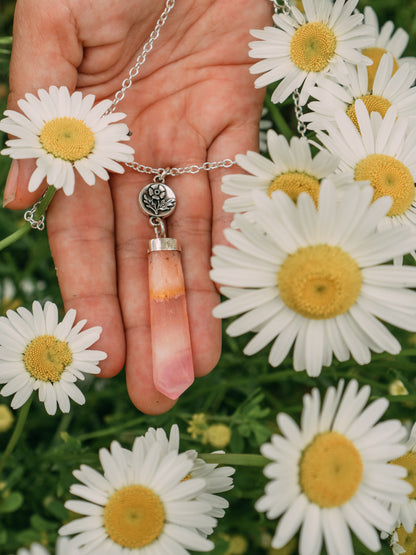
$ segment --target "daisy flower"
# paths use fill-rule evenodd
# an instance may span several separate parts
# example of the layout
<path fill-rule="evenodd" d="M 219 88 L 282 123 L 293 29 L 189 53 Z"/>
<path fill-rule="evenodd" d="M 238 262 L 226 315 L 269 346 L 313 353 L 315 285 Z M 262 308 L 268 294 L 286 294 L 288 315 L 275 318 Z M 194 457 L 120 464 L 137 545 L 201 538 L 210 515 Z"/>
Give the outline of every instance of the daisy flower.
<path fill-rule="evenodd" d="M 2 149 L 1 154 L 17 159 L 34 158 L 37 166 L 29 181 L 29 191 L 36 191 L 45 178 L 48 184 L 58 189 L 62 188 L 66 195 L 73 195 L 75 182 L 75 168 L 87 185 L 93 185 L 97 176 L 104 180 L 110 179 L 107 170 L 118 173 L 123 173 L 125 168 L 117 162 L 132 162 L 134 150 L 129 146 L 119 142 L 129 140 L 127 125 L 117 122 L 126 116 L 122 113 L 105 114 L 111 104 L 111 100 L 103 100 L 93 107 L 95 96 L 91 94 L 84 97 L 78 90 L 70 95 L 66 87 L 51 86 L 48 91 L 39 88 L 36 95 L 28 94 L 17 102 L 22 113 L 8 109 L 4 113 L 6 117 L 0 121 L 0 130 L 18 138 L 5 141 L 8 148 Z"/>
<path fill-rule="evenodd" d="M 393 503 L 388 508 L 395 518 L 395 523 L 394 528 L 399 528 L 401 525 L 408 534 L 412 533 L 413 530 L 416 523 L 416 470 L 416 424 L 414 424 L 410 433 L 409 438 L 406 444 L 406 453 L 400 457 L 390 462 L 405 467 L 408 475 L 406 480 L 412 485 L 412 490 L 403 504 Z"/>
<path fill-rule="evenodd" d="M 275 191 L 270 198 L 260 190 L 252 194 L 257 208 L 253 214 L 256 221 L 251 223 L 244 215 L 235 215 L 240 230 L 226 229 L 225 236 L 232 246 L 215 245 L 210 276 L 214 281 L 227 286 L 221 290 L 229 299 L 214 308 L 213 315 L 219 318 L 241 315 L 228 326 L 227 333 L 234 337 L 252 331 L 257 332 L 244 349 L 245 355 L 253 355 L 274 340 L 268 357 L 271 366 L 278 366 L 285 358 L 294 344 L 293 366 L 296 371 L 306 370 L 311 377 L 319 375 L 323 366 L 330 366 L 333 355 L 340 361 L 347 361 L 351 355 L 360 365 L 371 361 L 371 351 L 395 354 L 400 352 L 400 343 L 378 319 L 407 330 L 416 329 L 416 292 L 405 289 L 416 285 L 416 268 L 383 265 L 394 257 L 409 252 L 416 244 L 416 236 L 405 225 L 379 231 L 377 226 L 391 206 L 391 198 L 385 197 L 372 203 L 372 188 L 353 186 L 346 190 L 341 203 L 337 201 L 336 188 L 329 181 L 321 185 L 318 209 L 309 194 L 301 193 L 296 204 L 283 192 Z"/>
<path fill-rule="evenodd" d="M 364 103 L 369 113 L 377 112 L 383 117 L 392 105 L 396 107 L 398 117 L 416 118 L 416 88 L 412 86 L 416 75 L 416 71 L 405 64 L 393 75 L 393 56 L 387 52 L 382 58 L 376 73 L 373 85 L 369 88 L 367 68 L 363 65 L 355 66 L 350 65 L 347 69 L 348 79 L 344 84 L 339 84 L 329 78 L 322 78 L 317 85 L 311 89 L 311 96 L 318 100 L 307 104 L 310 112 L 303 115 L 301 119 L 309 123 L 309 128 L 317 130 L 326 128 L 326 122 L 335 120 L 334 114 L 338 111 L 345 111 L 358 129 L 357 117 L 355 111 L 355 101 L 360 98 Z"/>
<path fill-rule="evenodd" d="M 276 27 L 267 27 L 262 30 L 252 30 L 251 35 L 260 40 L 249 43 L 251 58 L 263 58 L 249 69 L 252 74 L 264 73 L 254 81 L 257 89 L 281 80 L 270 99 L 275 103 L 283 102 L 288 96 L 301 86 L 300 102 L 301 106 L 307 101 L 310 89 L 320 75 L 328 73 L 338 75 L 345 71 L 345 62 L 356 64 L 372 62 L 358 51 L 370 44 L 372 40 L 370 30 L 362 23 L 363 15 L 353 12 L 359 0 L 336 0 L 334 4 L 331 0 L 303 0 L 304 14 L 292 5 L 291 15 L 281 14 L 273 14 L 273 20 Z"/>
<path fill-rule="evenodd" d="M 210 514 L 216 511 L 216 496 L 211 493 L 225 486 L 225 476 L 216 476 L 215 469 L 205 468 L 195 464 L 195 458 L 187 453 L 178 453 L 178 428 L 173 426 L 169 440 L 162 429 L 150 430 L 150 434 L 136 438 L 132 450 L 123 449 L 118 442 L 112 442 L 110 450 L 101 449 L 99 453 L 104 475 L 84 464 L 73 475 L 82 483 L 71 486 L 70 492 L 83 500 L 68 500 L 65 505 L 69 510 L 86 516 L 64 525 L 59 531 L 61 535 L 74 535 L 69 544 L 82 549 L 82 553 L 121 555 L 128 553 L 151 555 L 186 555 L 189 549 L 200 551 L 209 551 L 214 547 L 212 542 L 204 537 L 204 530 L 211 531 L 216 524 L 216 519 Z"/>
<path fill-rule="evenodd" d="M 374 190 L 374 199 L 389 195 L 393 200 L 390 210 L 381 224 L 383 226 L 390 226 L 401 224 L 416 226 L 416 192 L 415 188 L 416 174 L 416 127 L 408 128 L 408 118 L 397 119 L 397 109 L 391 106 L 383 119 L 378 112 L 369 113 L 363 101 L 358 99 L 355 104 L 355 111 L 358 125 L 358 129 L 346 113 L 341 111 L 335 114 L 335 124 L 328 124 L 327 132 L 317 131 L 317 138 L 332 153 L 339 156 L 340 163 L 337 171 L 341 174 L 339 184 L 346 180 L 347 185 L 354 181 L 369 181 Z"/>
<path fill-rule="evenodd" d="M 301 192 L 307 192 L 317 203 L 320 189 L 321 180 L 334 172 L 339 163 L 339 158 L 324 150 L 320 151 L 313 159 L 311 153 L 310 146 L 306 138 L 291 137 L 290 144 L 283 135 L 279 135 L 273 130 L 269 130 L 267 134 L 267 145 L 271 160 L 257 153 L 250 151 L 245 155 L 240 154 L 236 155 L 236 163 L 251 175 L 239 174 L 224 175 L 222 183 L 222 191 L 233 197 L 225 200 L 224 210 L 228 212 L 247 212 L 254 209 L 252 190 L 261 190 L 271 195 L 273 191 L 280 190 L 289 195 L 295 202 Z"/>
<path fill-rule="evenodd" d="M 11 405 L 14 409 L 21 407 L 29 398 L 33 391 L 38 391 L 39 400 L 44 403 L 47 413 L 51 415 L 55 414 L 58 406 L 62 412 L 67 413 L 70 409 L 70 399 L 79 404 L 85 404 L 85 397 L 75 384 L 78 379 L 83 380 L 85 374 L 97 374 L 101 371 L 97 364 L 108 356 L 103 352 L 88 348 L 99 339 L 102 328 L 98 327 L 82 330 L 87 320 L 82 320 L 74 325 L 76 314 L 74 309 L 69 310 L 62 321 L 58 323 L 58 307 L 53 303 L 47 301 L 43 309 L 39 301 L 34 301 L 31 312 L 22 306 L 15 311 L 8 310 L 5 317 L 0 317 L 0 383 L 5 384 L 0 393 L 4 396 L 14 395 Z"/>
<path fill-rule="evenodd" d="M 68 539 L 64 538 L 61 538 L 57 540 L 55 555 L 78 555 L 79 551 L 75 549 L 70 548 Z M 50 555 L 48 551 L 41 545 L 37 543 L 33 543 L 29 549 L 23 548 L 19 549 L 16 555 Z"/>
<path fill-rule="evenodd" d="M 261 453 L 273 462 L 266 466 L 264 472 L 270 482 L 266 485 L 265 494 L 256 502 L 256 509 L 267 514 L 269 519 L 280 518 L 272 543 L 273 548 L 281 548 L 301 529 L 299 543 L 299 555 L 319 555 L 324 542 L 328 555 L 354 555 L 350 529 L 369 550 L 378 551 L 381 547 L 379 536 L 375 529 L 385 530 L 391 526 L 394 519 L 380 500 L 403 501 L 411 487 L 404 479 L 406 472 L 402 467 L 388 463 L 391 459 L 404 454 L 405 446 L 400 442 L 406 432 L 398 419 L 378 422 L 388 407 L 387 399 L 379 398 L 366 407 L 371 391 L 369 386 L 359 387 L 357 381 L 351 379 L 344 392 L 344 384 L 342 379 L 336 387 L 328 387 L 322 405 L 317 387 L 304 397 L 300 428 L 290 416 L 284 413 L 277 414 L 277 423 L 282 435 L 272 435 L 271 442 L 261 445 Z"/>
<path fill-rule="evenodd" d="M 369 88 L 371 89 L 373 84 L 376 72 L 381 59 L 386 52 L 390 52 L 393 56 L 393 71 L 396 71 L 405 61 L 415 66 L 416 64 L 416 58 L 412 57 L 401 57 L 405 50 L 409 40 L 409 36 L 407 32 L 401 28 L 394 30 L 394 23 L 388 20 L 380 29 L 377 14 L 371 6 L 364 7 L 364 20 L 371 32 L 372 40 L 370 44 L 364 49 L 362 53 L 373 61 L 373 64 L 367 66 L 369 81 Z"/>

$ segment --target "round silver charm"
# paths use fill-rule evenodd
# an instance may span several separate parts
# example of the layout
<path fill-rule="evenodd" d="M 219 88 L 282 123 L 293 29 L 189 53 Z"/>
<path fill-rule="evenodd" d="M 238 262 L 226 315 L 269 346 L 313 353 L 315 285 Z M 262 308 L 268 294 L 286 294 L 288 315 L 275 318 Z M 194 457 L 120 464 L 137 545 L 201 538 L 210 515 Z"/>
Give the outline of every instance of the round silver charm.
<path fill-rule="evenodd" d="M 176 196 L 172 189 L 164 183 L 154 182 L 142 188 L 139 194 L 139 203 L 142 210 L 149 216 L 157 216 L 163 218 L 167 217 L 172 214 L 176 206 Z"/>

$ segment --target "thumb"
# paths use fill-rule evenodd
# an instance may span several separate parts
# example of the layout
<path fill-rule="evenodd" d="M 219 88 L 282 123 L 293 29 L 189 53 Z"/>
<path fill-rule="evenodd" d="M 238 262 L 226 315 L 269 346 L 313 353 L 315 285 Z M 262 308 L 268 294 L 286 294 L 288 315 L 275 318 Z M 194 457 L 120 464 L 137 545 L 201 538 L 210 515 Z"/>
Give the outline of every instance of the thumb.
<path fill-rule="evenodd" d="M 52 3 L 48 0 L 17 0 L 14 17 L 13 42 L 10 70 L 10 91 L 7 108 L 19 112 L 18 101 L 28 93 L 36 94 L 39 88 L 48 89 L 50 85 L 67 86 L 71 93 L 75 89 L 77 81 L 77 69 L 82 59 L 82 46 L 78 40 L 74 19 L 67 5 L 61 0 L 56 0 Z M 34 192 L 28 192 L 28 182 L 36 167 L 34 159 L 13 160 L 6 183 L 4 193 L 3 206 L 13 209 L 21 209 L 30 206 L 37 200 L 47 187 L 45 182 Z"/>

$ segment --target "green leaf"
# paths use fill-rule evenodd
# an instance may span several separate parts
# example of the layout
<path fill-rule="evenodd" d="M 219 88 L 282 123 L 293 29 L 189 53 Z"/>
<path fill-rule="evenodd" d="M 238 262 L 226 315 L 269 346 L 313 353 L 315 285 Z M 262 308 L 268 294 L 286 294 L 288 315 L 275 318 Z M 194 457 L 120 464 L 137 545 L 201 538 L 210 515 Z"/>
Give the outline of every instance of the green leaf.
<path fill-rule="evenodd" d="M 20 492 L 11 492 L 5 497 L 0 501 L 0 513 L 11 513 L 16 511 L 22 506 L 24 498 Z"/>

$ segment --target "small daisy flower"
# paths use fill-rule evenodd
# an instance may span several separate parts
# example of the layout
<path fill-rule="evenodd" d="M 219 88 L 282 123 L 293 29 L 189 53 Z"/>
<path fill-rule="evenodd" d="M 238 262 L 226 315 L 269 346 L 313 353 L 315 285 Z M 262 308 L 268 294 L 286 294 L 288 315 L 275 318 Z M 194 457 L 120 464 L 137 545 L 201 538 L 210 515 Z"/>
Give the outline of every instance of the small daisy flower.
<path fill-rule="evenodd" d="M 262 30 L 252 30 L 251 34 L 259 40 L 250 43 L 250 57 L 263 59 L 250 68 L 252 74 L 264 73 L 255 82 L 256 89 L 281 80 L 270 99 L 275 103 L 283 102 L 288 96 L 301 86 L 300 102 L 301 106 L 307 101 L 310 89 L 320 75 L 328 73 L 338 75 L 345 71 L 345 62 L 356 64 L 372 62 L 358 51 L 371 44 L 371 30 L 362 24 L 363 14 L 352 13 L 359 0 L 338 0 L 333 4 L 332 0 L 303 0 L 304 14 L 293 5 L 291 15 L 274 14 L 273 19 L 276 27 L 267 27 Z"/>
<path fill-rule="evenodd" d="M 391 198 L 385 197 L 372 203 L 372 188 L 352 186 L 344 192 L 342 203 L 338 201 L 335 187 L 329 181 L 321 186 L 318 209 L 308 194 L 301 193 L 296 204 L 283 192 L 275 191 L 270 198 L 260 190 L 252 194 L 257 208 L 253 213 L 256 222 L 248 221 L 244 215 L 235 215 L 240 230 L 226 229 L 225 236 L 232 246 L 215 245 L 210 276 L 214 281 L 227 286 L 221 290 L 229 299 L 214 308 L 213 315 L 222 318 L 240 315 L 226 329 L 228 335 L 237 336 L 252 331 L 257 332 L 244 349 L 245 355 L 253 355 L 274 340 L 268 359 L 272 367 L 281 364 L 294 344 L 293 366 L 296 371 L 306 370 L 311 377 L 319 375 L 323 366 L 330 366 L 333 355 L 340 361 L 347 361 L 351 355 L 360 365 L 371 361 L 371 351 L 398 354 L 401 349 L 399 342 L 378 319 L 408 330 L 416 328 L 416 292 L 406 289 L 416 284 L 416 268 L 382 264 L 416 247 L 416 236 L 406 225 L 377 231 L 379 222 L 390 208 Z"/>
<path fill-rule="evenodd" d="M 99 339 L 102 329 L 98 327 L 82 330 L 87 320 L 82 320 L 74 325 L 76 314 L 74 309 L 69 310 L 62 321 L 58 323 L 58 308 L 53 302 L 47 302 L 43 309 L 39 302 L 34 301 L 31 312 L 22 306 L 15 311 L 8 310 L 5 317 L 0 317 L 0 383 L 5 384 L 0 393 L 4 396 L 14 395 L 11 405 L 14 409 L 21 407 L 29 398 L 33 391 L 38 391 L 39 399 L 45 406 L 47 413 L 51 415 L 55 414 L 58 406 L 62 412 L 67 413 L 70 409 L 70 399 L 81 405 L 85 403 L 85 397 L 75 384 L 78 379 L 83 380 L 85 374 L 97 374 L 101 371 L 97 364 L 108 356 L 103 352 L 88 348 Z"/>
<path fill-rule="evenodd" d="M 16 555 L 50 555 L 49 551 L 41 545 L 37 543 L 35 543 L 31 545 L 29 549 L 23 548 L 22 548 L 18 550 Z"/>
<path fill-rule="evenodd" d="M 66 538 L 61 538 L 57 540 L 55 555 L 78 555 L 79 551 L 73 548 L 70 549 L 69 542 Z M 19 549 L 16 555 L 50 555 L 49 551 L 48 551 L 41 545 L 37 543 L 33 543 L 29 549 L 23 548 Z"/>
<path fill-rule="evenodd" d="M 412 490 L 403 504 L 393 503 L 388 507 L 395 519 L 395 523 L 394 528 L 398 528 L 402 525 L 408 534 L 412 533 L 413 530 L 416 523 L 416 481 L 416 424 L 414 424 L 410 433 L 409 438 L 406 444 L 406 453 L 400 457 L 391 461 L 394 464 L 403 466 L 407 471 L 407 476 L 406 480 L 411 484 Z"/>
<path fill-rule="evenodd" d="M 130 553 L 149 555 L 158 555 L 165 553 L 176 555 L 189 554 L 188 549 L 205 552 L 214 548 L 213 543 L 205 537 L 217 525 L 216 516 L 222 516 L 225 500 L 221 503 L 215 493 L 229 489 L 229 471 L 215 468 L 196 457 L 196 452 L 178 453 L 179 432 L 177 426 L 172 426 L 169 440 L 162 429 L 151 429 L 143 436 L 136 438 L 131 451 L 123 448 L 116 442 L 112 442 L 110 450 L 101 449 L 99 453 L 103 475 L 84 464 L 73 475 L 82 483 L 71 486 L 70 492 L 83 500 L 69 500 L 65 505 L 69 510 L 86 516 L 63 526 L 59 531 L 61 535 L 73 535 L 69 545 L 79 548 L 86 553 L 120 555 Z"/>
<path fill-rule="evenodd" d="M 367 66 L 369 81 L 369 88 L 372 88 L 375 77 L 381 58 L 386 52 L 390 52 L 393 56 L 393 71 L 397 71 L 400 66 L 406 62 L 416 67 L 416 58 L 412 57 L 401 57 L 405 50 L 409 40 L 409 36 L 407 32 L 401 28 L 394 30 L 394 23 L 388 20 L 380 29 L 378 19 L 376 13 L 372 7 L 366 6 L 364 9 L 364 19 L 365 23 L 371 31 L 372 40 L 370 45 L 365 48 L 362 53 L 373 61 L 373 64 Z"/>
<path fill-rule="evenodd" d="M 252 190 L 262 190 L 270 195 L 276 190 L 281 190 L 290 196 L 295 202 L 301 192 L 307 192 L 317 204 L 322 179 L 332 174 L 338 166 L 339 162 L 338 157 L 324 150 L 320 151 L 313 159 L 308 141 L 303 137 L 292 137 L 289 143 L 283 135 L 279 135 L 273 130 L 269 130 L 267 134 L 267 145 L 271 160 L 257 153 L 250 151 L 245 155 L 240 154 L 236 155 L 236 163 L 251 175 L 239 174 L 224 175 L 222 183 L 222 191 L 233 197 L 224 201 L 224 210 L 228 212 L 248 212 L 254 209 Z"/>
<path fill-rule="evenodd" d="M 48 91 L 39 88 L 36 96 L 27 93 L 24 99 L 18 100 L 18 105 L 23 114 L 13 110 L 6 110 L 4 119 L 0 120 L 0 130 L 18 138 L 5 141 L 8 148 L 2 149 L 1 154 L 17 159 L 35 158 L 37 167 L 30 178 L 28 189 L 35 192 L 45 178 L 48 184 L 58 189 L 62 188 L 66 195 L 73 195 L 76 170 L 88 185 L 93 185 L 97 176 L 104 180 L 110 179 L 107 170 L 118 173 L 123 173 L 125 168 L 117 162 L 132 162 L 134 150 L 129 146 L 119 142 L 129 140 L 127 125 L 118 122 L 126 116 L 121 113 L 106 114 L 107 109 L 111 106 L 111 100 L 103 100 L 93 107 L 95 96 L 90 94 L 83 98 L 79 91 L 70 94 L 66 87 L 51 86 Z"/>
<path fill-rule="evenodd" d="M 416 227 L 416 191 L 415 187 L 416 175 L 416 127 L 408 128 L 408 118 L 397 119 L 397 110 L 392 105 L 383 119 L 376 111 L 369 114 L 363 100 L 356 100 L 355 107 L 358 129 L 345 112 L 340 111 L 335 114 L 335 125 L 328 124 L 327 132 L 317 131 L 317 138 L 332 153 L 339 156 L 340 160 L 338 171 L 342 175 L 339 184 L 346 180 L 347 186 L 354 181 L 369 181 L 374 190 L 374 199 L 389 195 L 393 201 L 390 209 L 381 226 L 390 226 L 405 224 Z"/>
<path fill-rule="evenodd" d="M 350 529 L 369 550 L 378 551 L 381 547 L 379 536 L 375 529 L 387 530 L 394 520 L 381 501 L 387 500 L 401 502 L 412 487 L 405 481 L 406 471 L 401 467 L 388 463 L 392 458 L 403 455 L 406 447 L 400 442 L 406 431 L 398 420 L 378 422 L 388 407 L 387 399 L 379 398 L 366 407 L 371 391 L 369 386 L 359 387 L 357 381 L 351 380 L 344 391 L 344 384 L 342 379 L 337 388 L 329 387 L 321 404 L 319 390 L 315 388 L 304 397 L 300 428 L 290 416 L 284 413 L 277 414 L 277 423 L 282 435 L 272 435 L 271 442 L 261 445 L 261 453 L 273 462 L 265 467 L 264 473 L 270 480 L 265 489 L 265 494 L 256 502 L 256 509 L 267 514 L 268 519 L 280 518 L 272 543 L 273 548 L 281 548 L 301 529 L 299 543 L 299 555 L 319 555 L 324 542 L 328 555 L 354 555 Z"/>
<path fill-rule="evenodd" d="M 393 75 L 393 56 L 388 53 L 383 56 L 376 72 L 374 82 L 371 88 L 369 87 L 367 70 L 364 65 L 354 66 L 350 65 L 347 69 L 348 79 L 345 84 L 339 84 L 329 78 L 322 78 L 316 87 L 311 90 L 311 96 L 318 100 L 308 103 L 309 112 L 303 115 L 301 119 L 306 122 L 310 122 L 309 127 L 316 130 L 325 129 L 327 121 L 335 121 L 335 113 L 340 110 L 345 111 L 358 129 L 358 123 L 355 111 L 355 101 L 360 98 L 364 103 L 369 113 L 377 112 L 383 117 L 392 105 L 396 107 L 398 117 L 408 117 L 416 121 L 416 88 L 412 86 L 416 75 L 416 71 L 405 64 Z"/>

